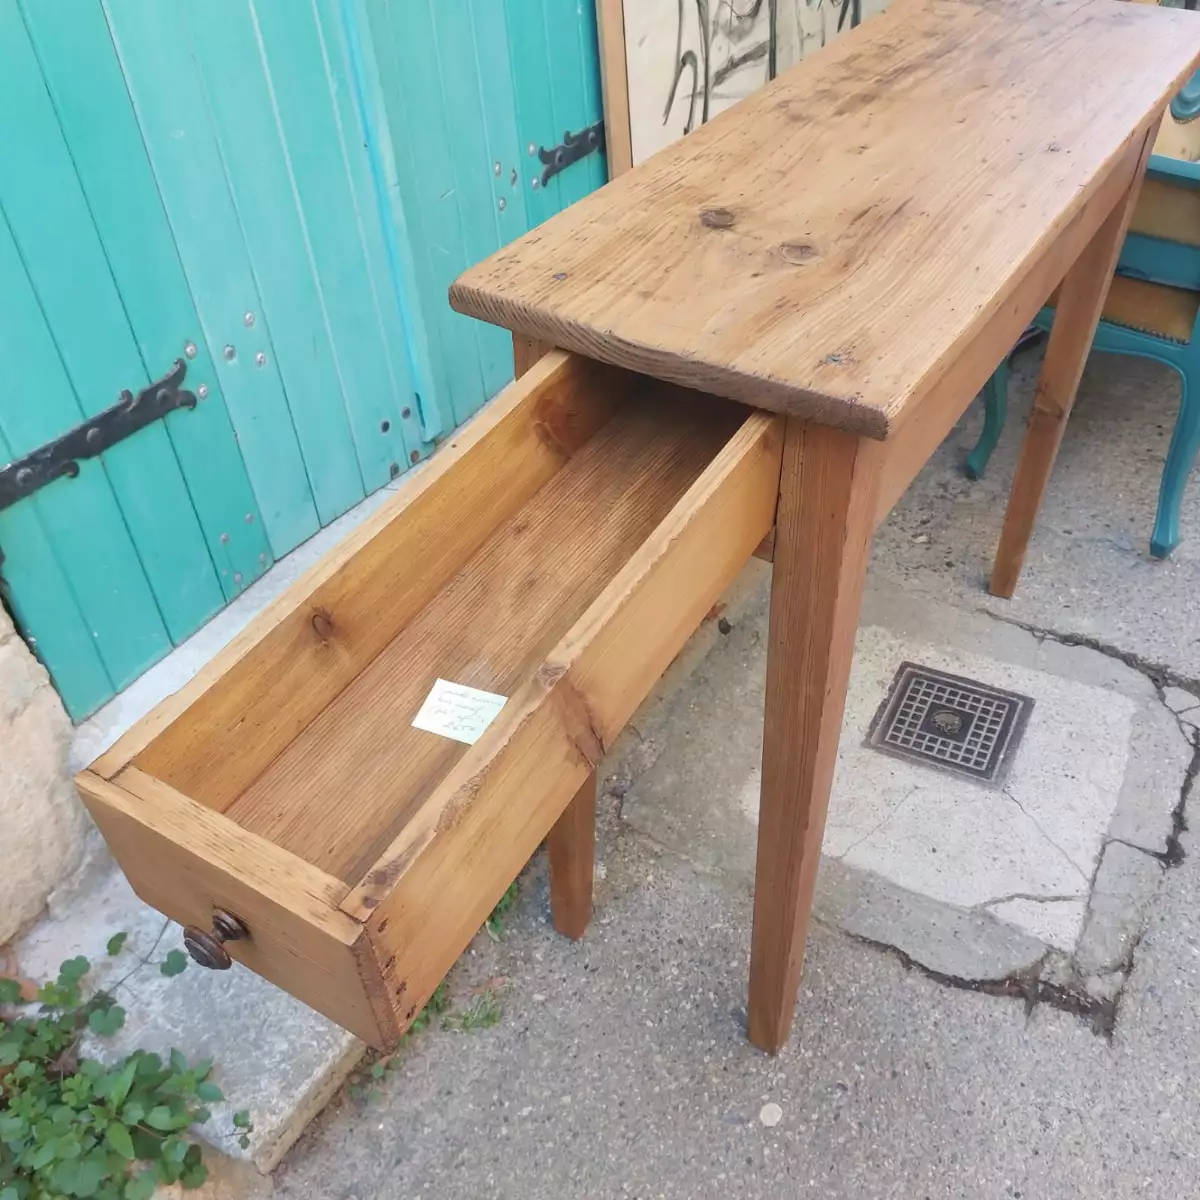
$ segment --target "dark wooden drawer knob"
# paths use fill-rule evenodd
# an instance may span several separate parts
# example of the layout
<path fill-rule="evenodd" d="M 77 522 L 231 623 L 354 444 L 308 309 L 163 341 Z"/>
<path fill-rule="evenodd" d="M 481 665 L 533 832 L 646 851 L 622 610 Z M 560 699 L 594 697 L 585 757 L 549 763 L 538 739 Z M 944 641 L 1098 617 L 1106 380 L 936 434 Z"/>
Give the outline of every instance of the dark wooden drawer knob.
<path fill-rule="evenodd" d="M 224 942 L 241 940 L 248 937 L 248 930 L 240 919 L 222 909 L 214 909 L 212 917 L 212 928 L 211 932 L 192 926 L 185 927 L 183 933 L 184 945 L 192 959 L 201 966 L 215 970 L 226 970 L 230 968 L 233 960 L 224 946 Z"/>

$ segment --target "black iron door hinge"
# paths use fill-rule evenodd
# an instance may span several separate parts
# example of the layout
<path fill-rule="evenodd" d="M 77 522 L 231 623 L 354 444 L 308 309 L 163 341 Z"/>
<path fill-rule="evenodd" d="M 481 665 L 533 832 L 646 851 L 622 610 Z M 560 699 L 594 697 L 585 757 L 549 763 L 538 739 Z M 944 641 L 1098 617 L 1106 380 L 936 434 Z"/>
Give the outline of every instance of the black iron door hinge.
<path fill-rule="evenodd" d="M 539 159 L 546 165 L 541 177 L 541 183 L 544 187 L 554 176 L 588 155 L 604 148 L 605 144 L 604 124 L 602 120 L 576 133 L 565 132 L 562 144 L 549 149 L 543 147 L 538 150 Z"/>
<path fill-rule="evenodd" d="M 117 403 L 66 433 L 0 469 L 0 511 L 17 503 L 58 478 L 78 476 L 79 472 L 78 460 L 93 457 L 172 411 L 181 408 L 194 408 L 198 400 L 193 393 L 181 388 L 186 372 L 186 362 L 179 358 L 166 376 L 135 394 L 124 390 Z"/>

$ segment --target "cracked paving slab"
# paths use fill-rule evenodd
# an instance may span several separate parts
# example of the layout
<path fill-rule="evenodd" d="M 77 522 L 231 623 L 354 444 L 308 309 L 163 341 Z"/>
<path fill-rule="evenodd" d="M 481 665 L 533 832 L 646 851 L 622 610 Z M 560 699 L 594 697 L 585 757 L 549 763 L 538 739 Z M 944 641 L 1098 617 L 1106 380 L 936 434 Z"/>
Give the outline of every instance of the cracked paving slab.
<path fill-rule="evenodd" d="M 1194 731 L 1200 729 L 1200 695 L 1171 684 L 1163 689 L 1163 702 L 1176 716 L 1180 723 Z"/>
<path fill-rule="evenodd" d="M 991 981 L 1056 961 L 1056 979 L 1087 991 L 1089 979 L 1109 998 L 1112 971 L 1126 968 L 1173 833 L 1173 818 L 1195 748 L 1154 682 L 1132 667 L 1089 647 L 1065 644 L 989 616 L 909 597 L 868 582 L 826 830 L 817 913 L 846 932 L 894 947 L 916 962 L 947 976 Z M 765 585 L 758 600 L 709 655 L 659 726 L 654 764 L 633 778 L 621 810 L 629 827 L 699 864 L 752 882 L 759 790 L 767 609 Z M 901 662 L 909 661 L 1033 697 L 1034 706 L 1002 788 L 880 753 L 864 744 L 867 730 Z M 1079 967 L 1070 964 L 1082 936 Z"/>
<path fill-rule="evenodd" d="M 1087 908 L 1086 896 L 1022 896 L 987 902 L 983 909 L 1004 923 L 1016 926 L 1048 945 L 1063 950 L 1070 950 L 1075 943 L 1083 924 Z"/>

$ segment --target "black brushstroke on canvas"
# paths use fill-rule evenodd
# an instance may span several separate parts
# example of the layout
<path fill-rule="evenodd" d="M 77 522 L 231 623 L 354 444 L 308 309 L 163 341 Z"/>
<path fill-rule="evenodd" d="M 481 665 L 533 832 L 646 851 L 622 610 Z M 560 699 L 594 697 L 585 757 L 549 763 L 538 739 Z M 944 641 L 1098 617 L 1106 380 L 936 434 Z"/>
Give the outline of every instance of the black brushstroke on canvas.
<path fill-rule="evenodd" d="M 775 79 L 777 73 L 778 21 L 778 0 L 752 0 L 746 9 L 738 9 L 737 0 L 718 0 L 711 14 L 709 0 L 677 0 L 677 33 L 674 67 L 663 115 L 663 125 L 667 124 L 680 96 L 680 81 L 690 73 L 690 85 L 683 94 L 687 96 L 687 116 L 682 132 L 687 135 L 696 127 L 698 106 L 700 125 L 708 122 L 714 90 L 742 67 L 765 58 L 767 62 L 767 80 Z M 767 37 L 733 53 L 717 67 L 712 66 L 712 46 L 715 35 L 720 31 L 734 44 L 753 35 L 755 24 L 766 2 L 767 12 Z M 841 0 L 837 28 L 841 32 L 849 15 L 849 27 L 855 28 L 861 22 L 861 0 Z M 694 14 L 701 52 L 683 48 L 684 34 L 689 16 Z"/>

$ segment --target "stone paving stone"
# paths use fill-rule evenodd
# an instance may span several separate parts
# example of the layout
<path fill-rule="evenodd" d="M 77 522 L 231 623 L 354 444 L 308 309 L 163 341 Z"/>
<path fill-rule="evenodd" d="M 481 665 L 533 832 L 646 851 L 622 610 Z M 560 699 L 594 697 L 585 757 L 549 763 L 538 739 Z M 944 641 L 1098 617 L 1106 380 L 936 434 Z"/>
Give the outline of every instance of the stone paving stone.
<path fill-rule="evenodd" d="M 235 965 L 229 972 L 206 971 L 191 964 L 179 977 L 165 978 L 158 967 L 169 951 L 182 948 L 179 928 L 138 899 L 115 868 L 95 887 L 86 891 L 56 919 L 41 920 L 16 947 L 22 973 L 39 980 L 54 975 L 63 960 L 82 954 L 94 964 L 88 983 L 114 992 L 127 1013 L 125 1026 L 113 1039 L 88 1039 L 84 1051 L 97 1057 L 126 1054 L 139 1047 L 160 1052 L 176 1047 L 191 1060 L 213 1059 L 215 1080 L 225 1093 L 226 1101 L 211 1106 L 213 1117 L 197 1134 L 229 1157 L 247 1160 L 262 1172 L 269 1172 L 360 1061 L 366 1048 L 359 1040 L 249 971 Z M 232 1131 L 232 1113 L 248 1108 L 255 1127 L 249 1151 L 240 1148 Z M 115 959 L 106 955 L 106 944 L 114 932 L 130 934 L 124 950 Z"/>
<path fill-rule="evenodd" d="M 870 585 L 855 657 L 824 847 L 873 896 L 887 880 L 910 905 L 925 898 L 910 920 L 897 919 L 898 902 L 885 905 L 892 943 L 917 960 L 945 973 L 983 979 L 981 961 L 1033 962 L 1018 934 L 1046 950 L 1072 951 L 1083 926 L 1093 877 L 1113 827 L 1150 849 L 1165 848 L 1190 748 L 1150 682 L 1132 667 L 1084 647 L 1048 646 L 1045 640 L 983 614 L 913 603 Z M 766 604 L 749 610 L 741 623 L 707 658 L 656 735 L 661 746 L 653 766 L 632 781 L 622 814 L 633 827 L 702 864 L 752 879 L 758 795 Z M 1001 788 L 879 753 L 863 742 L 900 662 L 911 661 L 1034 697 L 1029 723 Z M 965 928 L 988 927 L 987 944 L 1014 945 L 979 957 L 980 934 L 944 941 L 944 922 L 931 921 L 928 910 L 941 903 L 957 914 L 977 914 Z M 839 915 L 878 909 L 874 902 L 846 903 L 848 883 L 841 883 Z M 862 935 L 858 916 L 841 927 Z M 830 907 L 819 895 L 819 912 Z"/>

